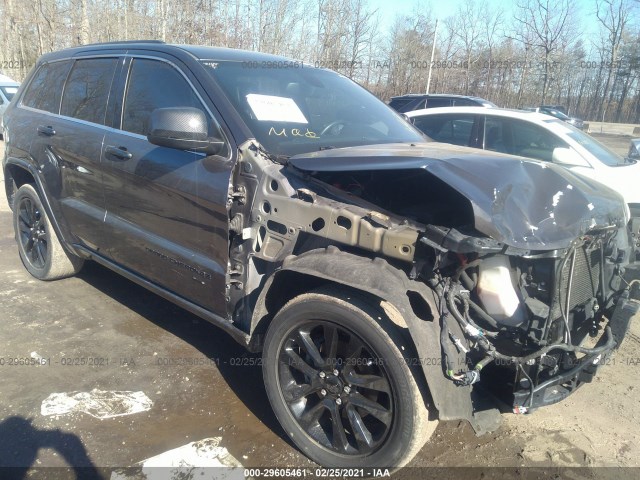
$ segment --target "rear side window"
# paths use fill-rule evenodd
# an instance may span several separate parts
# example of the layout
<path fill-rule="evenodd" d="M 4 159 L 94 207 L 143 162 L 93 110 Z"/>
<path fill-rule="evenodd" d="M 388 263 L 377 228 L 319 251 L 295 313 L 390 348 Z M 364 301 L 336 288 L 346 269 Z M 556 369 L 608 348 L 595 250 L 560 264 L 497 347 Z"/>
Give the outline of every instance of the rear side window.
<path fill-rule="evenodd" d="M 453 105 L 456 106 L 478 106 L 481 104 L 480 103 L 470 99 L 462 98 L 457 98 L 453 100 Z"/>
<path fill-rule="evenodd" d="M 390 101 L 389 106 L 398 111 L 412 101 L 412 99 L 410 98 L 395 98 Z"/>
<path fill-rule="evenodd" d="M 508 133 L 508 126 L 505 126 L 505 122 L 510 122 L 510 119 L 498 118 L 487 116 L 485 122 L 484 149 L 504 153 L 512 153 L 513 150 Z"/>
<path fill-rule="evenodd" d="M 23 99 L 22 104 L 28 107 L 34 108 L 52 113 L 58 114 L 59 112 L 63 86 L 71 65 L 71 61 L 60 61 L 41 66 L 26 90 Z"/>
<path fill-rule="evenodd" d="M 122 130 L 146 136 L 149 132 L 149 119 L 152 111 L 158 108 L 181 107 L 190 107 L 200 109 L 209 119 L 209 134 L 223 138 L 217 126 L 207 113 L 203 105 L 192 87 L 179 71 L 170 65 L 161 61 L 145 59 L 134 59 L 127 84 L 127 88 L 122 117 Z"/>
<path fill-rule="evenodd" d="M 435 97 L 437 98 L 428 98 L 426 102 L 426 108 L 431 108 L 446 107 L 451 106 L 451 100 L 447 98 L 439 98 Z"/>
<path fill-rule="evenodd" d="M 104 124 L 107 104 L 110 90 L 117 63 L 116 58 L 96 58 L 76 61 L 67 81 L 64 92 L 62 102 L 61 114 L 94 123 Z"/>

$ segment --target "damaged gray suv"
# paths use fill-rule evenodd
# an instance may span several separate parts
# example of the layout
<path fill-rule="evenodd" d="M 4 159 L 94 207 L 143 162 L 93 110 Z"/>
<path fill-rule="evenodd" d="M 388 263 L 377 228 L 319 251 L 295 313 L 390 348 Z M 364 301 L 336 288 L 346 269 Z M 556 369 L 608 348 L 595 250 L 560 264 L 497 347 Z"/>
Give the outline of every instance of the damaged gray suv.
<path fill-rule="evenodd" d="M 265 390 L 283 429 L 300 450 L 321 465 L 340 467 L 397 467 L 406 464 L 430 437 L 438 420 L 465 419 L 481 432 L 502 411 L 527 412 L 562 400 L 593 377 L 604 360 L 621 342 L 638 307 L 638 291 L 630 291 L 622 277 L 633 250 L 627 225 L 630 213 L 617 193 L 554 165 L 432 142 L 371 94 L 341 75 L 275 56 L 217 48 L 166 45 L 158 42 L 129 42 L 88 46 L 49 54 L 39 60 L 5 115 L 6 149 L 3 167 L 21 260 L 32 275 L 46 281 L 75 274 L 87 258 L 100 263 L 215 324 L 253 352 L 262 352 Z"/>

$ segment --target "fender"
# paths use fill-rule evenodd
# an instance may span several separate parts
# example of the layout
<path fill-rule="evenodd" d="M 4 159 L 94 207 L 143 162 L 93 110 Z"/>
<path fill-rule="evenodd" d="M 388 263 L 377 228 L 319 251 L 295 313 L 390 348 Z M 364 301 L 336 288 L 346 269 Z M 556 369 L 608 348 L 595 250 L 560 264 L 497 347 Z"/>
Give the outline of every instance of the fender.
<path fill-rule="evenodd" d="M 373 295 L 393 305 L 400 315 L 402 319 L 391 319 L 400 327 L 407 328 L 419 356 L 412 363 L 422 368 L 434 405 L 438 412 L 439 418 L 443 420 L 468 420 L 477 432 L 485 431 L 474 414 L 470 386 L 457 386 L 445 377 L 441 360 L 440 327 L 437 300 L 433 291 L 423 283 L 410 280 L 404 272 L 388 263 L 385 259 L 378 257 L 372 259 L 341 251 L 335 245 L 324 249 L 312 250 L 297 256 L 291 255 L 285 259 L 280 269 L 268 279 L 256 303 L 251 328 L 253 333 L 260 322 L 268 316 L 266 305 L 270 288 L 284 272 L 292 272 L 347 286 Z M 494 414 L 499 417 L 497 410 Z"/>
<path fill-rule="evenodd" d="M 78 256 L 85 257 L 85 255 L 74 247 L 72 242 L 67 240 L 72 237 L 70 232 L 66 226 L 58 221 L 59 215 L 59 210 L 54 207 L 47 190 L 46 183 L 42 179 L 42 173 L 33 163 L 21 158 L 11 157 L 7 157 L 4 163 L 4 177 L 6 183 L 8 166 L 14 166 L 22 169 L 26 171 L 34 178 L 40 198 L 51 223 L 56 234 L 65 248 Z M 5 182 L 5 189 L 9 188 Z"/>

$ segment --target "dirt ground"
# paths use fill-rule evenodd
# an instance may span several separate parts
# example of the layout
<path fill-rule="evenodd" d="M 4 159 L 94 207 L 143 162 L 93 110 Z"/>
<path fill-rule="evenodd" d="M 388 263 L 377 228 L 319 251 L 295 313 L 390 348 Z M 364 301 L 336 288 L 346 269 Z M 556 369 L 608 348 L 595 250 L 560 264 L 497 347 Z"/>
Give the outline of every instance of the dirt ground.
<path fill-rule="evenodd" d="M 77 277 L 54 282 L 41 282 L 30 277 L 21 264 L 13 236 L 12 219 L 1 188 L 0 211 L 0 379 L 0 465 L 31 467 L 127 467 L 184 444 L 209 437 L 220 437 L 220 444 L 245 467 L 316 467 L 291 445 L 270 409 L 262 383 L 259 357 L 248 354 L 222 331 L 96 264 L 88 263 Z M 622 470 L 598 469 L 593 467 L 640 467 L 640 326 L 636 321 L 624 343 L 592 384 L 580 389 L 566 401 L 526 415 L 503 415 L 503 425 L 495 432 L 478 438 L 465 422 L 441 422 L 433 437 L 412 462 L 411 467 L 442 467 L 437 478 L 460 478 L 462 470 L 451 471 L 444 467 L 503 467 L 520 479 L 529 471 L 538 472 L 534 478 L 597 478 L 613 472 L 616 478 L 639 478 L 640 469 Z M 43 415 L 43 401 L 53 393 L 93 391 L 141 391 L 154 403 L 150 409 L 130 415 L 100 419 L 86 413 Z M 397 473 L 398 478 L 426 478 L 424 470 L 407 469 Z M 604 140 L 623 151 L 629 146 L 627 137 Z M 590 467 L 585 470 L 571 470 L 567 476 L 553 472 L 562 467 Z M 470 470 L 469 478 L 490 478 L 489 473 Z M 43 478 L 68 475 L 64 470 L 49 470 Z M 95 359 L 90 366 L 72 359 Z M 44 364 L 31 365 L 29 359 L 37 359 Z"/>

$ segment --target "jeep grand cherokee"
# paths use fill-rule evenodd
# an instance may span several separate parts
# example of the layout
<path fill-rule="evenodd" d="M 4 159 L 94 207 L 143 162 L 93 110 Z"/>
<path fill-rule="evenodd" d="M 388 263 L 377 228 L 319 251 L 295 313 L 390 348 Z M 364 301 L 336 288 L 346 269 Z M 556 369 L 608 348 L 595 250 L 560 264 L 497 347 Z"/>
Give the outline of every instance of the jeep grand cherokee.
<path fill-rule="evenodd" d="M 367 91 L 341 75 L 269 55 L 218 48 L 137 42 L 86 46 L 45 55 L 37 62 L 7 112 L 4 172 L 20 257 L 28 271 L 38 279 L 51 280 L 75 274 L 87 258 L 102 264 L 217 325 L 250 350 L 262 352 L 264 381 L 270 402 L 287 435 L 310 458 L 325 466 L 402 466 L 411 459 L 433 432 L 437 419 L 465 419 L 481 431 L 498 410 L 485 407 L 488 400 L 520 413 L 559 401 L 592 378 L 602 359 L 621 343 L 638 303 L 621 277 L 633 251 L 626 225 L 629 213 L 618 193 L 548 163 L 433 143 Z"/>

